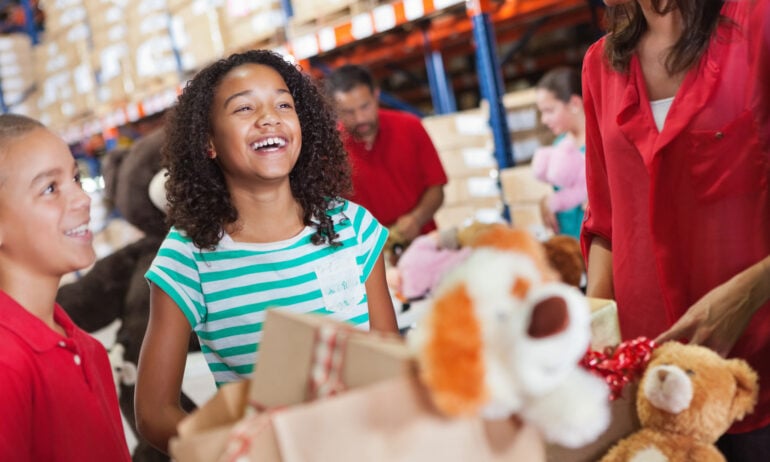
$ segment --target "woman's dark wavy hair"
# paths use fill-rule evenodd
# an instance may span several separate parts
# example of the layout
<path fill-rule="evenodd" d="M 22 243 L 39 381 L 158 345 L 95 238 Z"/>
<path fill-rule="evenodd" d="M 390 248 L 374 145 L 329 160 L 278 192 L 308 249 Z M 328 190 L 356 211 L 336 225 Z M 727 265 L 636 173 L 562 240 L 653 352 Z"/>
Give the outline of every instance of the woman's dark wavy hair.
<path fill-rule="evenodd" d="M 706 49 L 721 17 L 720 13 L 724 0 L 650 0 L 653 10 L 659 14 L 663 14 L 676 10 L 680 12 L 683 22 L 683 34 L 669 51 L 666 61 L 666 69 L 671 76 L 687 70 L 696 63 Z M 605 44 L 605 56 L 615 70 L 625 73 L 641 37 L 648 27 L 640 6 L 636 0 L 620 5 L 607 7 L 606 16 L 608 34 Z"/>
<path fill-rule="evenodd" d="M 294 100 L 302 132 L 302 147 L 297 161 L 289 176 L 292 193 L 302 207 L 304 223 L 317 229 L 311 240 L 316 245 L 327 243 L 338 247 L 333 223 L 326 211 L 334 206 L 334 200 L 349 191 L 351 186 L 348 160 L 336 127 L 336 117 L 330 105 L 314 82 L 295 65 L 288 62 L 280 55 L 268 50 L 252 50 L 227 57 L 212 64 L 200 71 L 185 87 L 167 121 L 167 137 L 163 152 L 164 165 L 169 171 L 166 187 L 169 204 L 167 223 L 183 231 L 199 249 L 213 249 L 222 237 L 226 225 L 236 222 L 239 215 L 231 200 L 223 174 L 218 164 L 207 156 L 212 123 L 210 116 L 215 92 L 223 77 L 236 67 L 250 63 L 270 66 L 280 74 L 288 87 Z"/>

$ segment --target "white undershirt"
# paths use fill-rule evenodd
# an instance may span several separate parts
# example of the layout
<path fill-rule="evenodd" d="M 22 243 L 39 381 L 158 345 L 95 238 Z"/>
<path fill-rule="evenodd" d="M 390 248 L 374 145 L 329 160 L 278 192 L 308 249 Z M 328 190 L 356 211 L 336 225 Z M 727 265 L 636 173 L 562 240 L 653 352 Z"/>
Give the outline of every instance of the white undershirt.
<path fill-rule="evenodd" d="M 662 131 L 666 117 L 669 111 L 673 101 L 675 97 L 671 97 L 662 99 L 659 100 L 651 101 L 651 108 L 655 123 L 659 132 Z"/>

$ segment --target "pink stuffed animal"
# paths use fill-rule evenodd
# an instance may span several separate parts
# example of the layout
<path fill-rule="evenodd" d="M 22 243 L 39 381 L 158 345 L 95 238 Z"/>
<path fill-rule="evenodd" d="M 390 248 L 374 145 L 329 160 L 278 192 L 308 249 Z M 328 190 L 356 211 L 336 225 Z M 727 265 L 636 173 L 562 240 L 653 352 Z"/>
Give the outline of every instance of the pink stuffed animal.
<path fill-rule="evenodd" d="M 548 197 L 548 204 L 550 209 L 555 212 L 567 210 L 581 204 L 586 201 L 587 195 L 585 173 L 585 157 L 572 140 L 567 138 L 553 146 L 538 148 L 532 160 L 532 170 L 535 177 L 540 180 L 560 188 L 557 192 Z"/>
<path fill-rule="evenodd" d="M 442 247 L 437 233 L 420 236 L 414 240 L 402 255 L 396 266 L 399 272 L 400 282 L 399 295 L 405 300 L 412 300 L 421 298 L 432 292 L 446 272 L 465 260 L 472 250 L 466 247 L 455 249 Z"/>

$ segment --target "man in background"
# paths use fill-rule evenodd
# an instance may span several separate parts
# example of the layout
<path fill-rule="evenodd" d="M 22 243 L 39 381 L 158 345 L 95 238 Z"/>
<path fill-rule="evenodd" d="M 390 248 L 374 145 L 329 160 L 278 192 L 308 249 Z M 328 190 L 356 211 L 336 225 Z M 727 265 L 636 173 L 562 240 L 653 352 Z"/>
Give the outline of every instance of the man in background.
<path fill-rule="evenodd" d="M 393 240 L 405 245 L 421 234 L 435 230 L 434 214 L 444 201 L 443 185 L 448 181 L 433 143 L 417 117 L 407 113 L 379 108 L 379 91 L 370 73 L 360 66 L 346 65 L 337 69 L 326 78 L 327 89 L 337 108 L 343 142 L 350 158 L 354 191 L 349 199 L 365 207 L 385 226 L 390 227 Z"/>

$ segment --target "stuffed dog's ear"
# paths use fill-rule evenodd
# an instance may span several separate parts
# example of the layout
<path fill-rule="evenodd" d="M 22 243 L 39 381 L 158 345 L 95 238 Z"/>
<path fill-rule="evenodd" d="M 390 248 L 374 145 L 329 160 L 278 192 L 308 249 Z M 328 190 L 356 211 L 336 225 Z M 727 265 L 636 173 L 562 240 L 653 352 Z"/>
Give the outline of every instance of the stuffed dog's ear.
<path fill-rule="evenodd" d="M 487 395 L 485 384 L 485 368 L 483 354 L 483 336 L 481 324 L 475 313 L 473 302 L 464 285 L 459 285 L 437 297 L 429 319 L 425 321 L 432 323 L 430 338 L 424 348 L 421 360 L 421 378 L 431 391 L 431 395 L 436 407 L 444 413 L 452 416 L 475 415 L 486 401 Z"/>
<path fill-rule="evenodd" d="M 758 378 L 756 373 L 744 360 L 738 359 L 730 359 L 728 362 L 728 368 L 735 378 L 736 382 L 736 391 L 730 411 L 730 414 L 734 421 L 742 420 L 744 416 L 753 410 L 757 400 L 758 392 Z"/>

